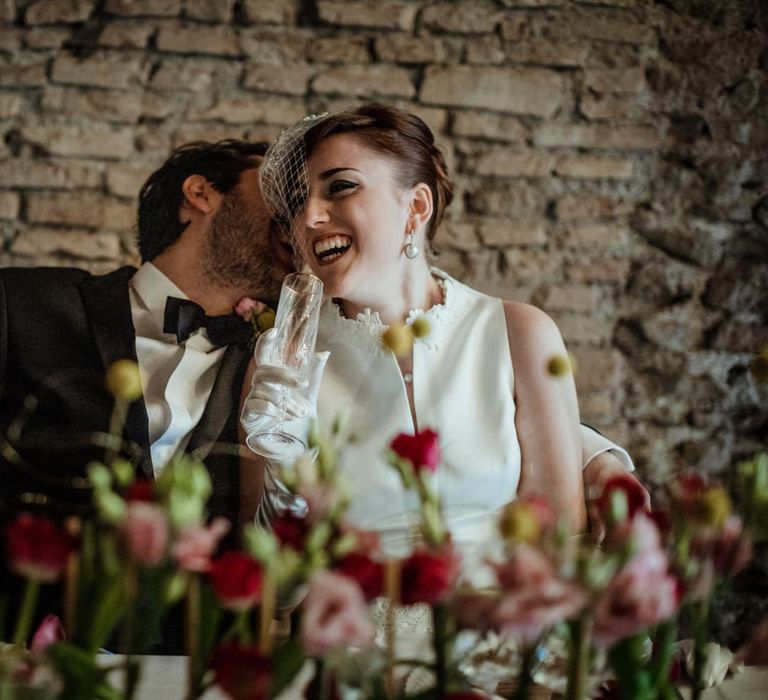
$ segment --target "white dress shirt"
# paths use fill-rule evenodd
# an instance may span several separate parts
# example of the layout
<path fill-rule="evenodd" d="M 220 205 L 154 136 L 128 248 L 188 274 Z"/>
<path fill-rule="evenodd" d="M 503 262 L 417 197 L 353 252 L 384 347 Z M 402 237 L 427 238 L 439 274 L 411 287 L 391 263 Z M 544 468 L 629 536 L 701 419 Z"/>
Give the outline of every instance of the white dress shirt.
<path fill-rule="evenodd" d="M 178 344 L 175 334 L 163 333 L 165 307 L 168 296 L 188 298 L 173 282 L 151 263 L 144 263 L 129 282 L 132 319 L 136 334 L 136 350 L 148 420 L 151 457 L 155 476 L 176 453 L 184 450 L 194 429 L 202 416 L 226 348 L 215 349 L 202 330 L 192 334 L 184 343 Z"/>

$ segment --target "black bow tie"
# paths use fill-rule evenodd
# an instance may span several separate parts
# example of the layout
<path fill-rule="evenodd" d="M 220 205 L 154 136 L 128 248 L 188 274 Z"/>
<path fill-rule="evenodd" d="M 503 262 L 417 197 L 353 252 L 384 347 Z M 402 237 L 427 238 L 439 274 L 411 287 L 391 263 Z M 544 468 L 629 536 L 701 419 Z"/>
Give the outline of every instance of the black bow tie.
<path fill-rule="evenodd" d="M 252 325 L 235 313 L 221 316 L 207 316 L 202 308 L 194 301 L 168 296 L 166 302 L 163 332 L 175 334 L 178 342 L 183 344 L 194 332 L 205 327 L 208 338 L 214 346 L 219 347 L 233 343 L 247 343 L 253 335 Z"/>

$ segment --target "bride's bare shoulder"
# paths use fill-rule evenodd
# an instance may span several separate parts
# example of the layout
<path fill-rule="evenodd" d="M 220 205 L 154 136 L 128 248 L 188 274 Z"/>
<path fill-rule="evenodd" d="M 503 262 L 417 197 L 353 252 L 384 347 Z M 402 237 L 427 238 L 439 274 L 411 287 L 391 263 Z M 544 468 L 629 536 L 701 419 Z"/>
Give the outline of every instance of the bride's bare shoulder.
<path fill-rule="evenodd" d="M 554 321 L 541 309 L 526 303 L 506 300 L 502 300 L 510 341 L 511 349 L 524 352 L 546 352 L 559 351 L 563 345 L 562 337 Z"/>

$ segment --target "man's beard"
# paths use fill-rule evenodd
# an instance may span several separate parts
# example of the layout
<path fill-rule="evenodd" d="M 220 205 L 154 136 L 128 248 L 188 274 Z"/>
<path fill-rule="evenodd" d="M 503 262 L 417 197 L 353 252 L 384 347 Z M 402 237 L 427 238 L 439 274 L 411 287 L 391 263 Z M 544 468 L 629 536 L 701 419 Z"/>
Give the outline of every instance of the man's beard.
<path fill-rule="evenodd" d="M 220 287 L 238 291 L 244 296 L 249 296 L 273 304 L 278 298 L 283 275 L 269 242 L 269 220 L 266 213 L 247 206 L 238 192 L 226 195 L 211 223 L 203 249 L 202 271 L 207 281 Z"/>

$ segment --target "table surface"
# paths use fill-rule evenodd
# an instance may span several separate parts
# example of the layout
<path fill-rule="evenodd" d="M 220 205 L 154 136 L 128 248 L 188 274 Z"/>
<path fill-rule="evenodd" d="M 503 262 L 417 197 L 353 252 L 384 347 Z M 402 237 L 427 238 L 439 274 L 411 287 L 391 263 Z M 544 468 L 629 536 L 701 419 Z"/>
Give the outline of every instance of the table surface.
<path fill-rule="evenodd" d="M 144 658 L 142 678 L 136 700 L 183 700 L 184 696 L 186 676 L 186 656 L 149 656 Z M 742 672 L 727 679 L 721 686 L 707 690 L 703 695 L 703 700 L 768 700 L 768 667 L 759 667 L 746 667 Z M 203 696 L 203 700 L 225 700 L 226 696 L 215 688 L 210 690 Z M 296 693 L 280 695 L 280 700 L 300 700 Z"/>

